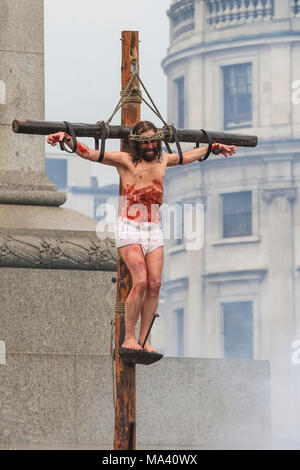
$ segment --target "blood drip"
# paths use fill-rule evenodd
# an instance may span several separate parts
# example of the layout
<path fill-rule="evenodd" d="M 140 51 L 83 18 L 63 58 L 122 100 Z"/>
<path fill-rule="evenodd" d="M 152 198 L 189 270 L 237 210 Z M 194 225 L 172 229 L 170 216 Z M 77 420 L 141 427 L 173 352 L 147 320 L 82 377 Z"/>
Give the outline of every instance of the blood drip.
<path fill-rule="evenodd" d="M 134 184 L 132 185 L 127 184 L 123 190 L 123 195 L 127 197 L 127 210 L 126 217 L 132 220 L 136 219 L 141 216 L 140 211 L 136 211 L 135 215 L 128 214 L 130 207 L 134 204 L 140 204 L 144 205 L 147 209 L 147 218 L 148 222 L 152 222 L 151 217 L 151 205 L 161 205 L 163 200 L 163 183 L 157 179 L 153 179 L 152 184 L 149 185 L 142 188 L 136 189 Z"/>
<path fill-rule="evenodd" d="M 79 141 L 78 143 L 78 151 L 80 151 L 83 155 L 83 156 L 87 157 L 89 155 L 89 151 L 88 151 L 87 147 L 83 146 Z"/>

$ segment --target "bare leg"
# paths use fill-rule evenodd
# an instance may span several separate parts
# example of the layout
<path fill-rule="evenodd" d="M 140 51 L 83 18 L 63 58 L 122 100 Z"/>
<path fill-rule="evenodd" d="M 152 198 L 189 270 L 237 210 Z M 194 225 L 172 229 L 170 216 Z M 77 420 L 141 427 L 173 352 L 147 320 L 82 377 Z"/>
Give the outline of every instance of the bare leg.
<path fill-rule="evenodd" d="M 139 344 L 142 345 L 144 341 L 152 320 L 154 314 L 157 310 L 159 299 L 159 294 L 161 283 L 161 275 L 163 267 L 163 247 L 160 247 L 148 254 L 145 258 L 147 270 L 147 288 L 141 311 L 141 323 L 139 340 Z M 157 350 L 151 347 L 150 343 L 147 340 L 143 349 L 150 352 L 157 352 Z"/>
<path fill-rule="evenodd" d="M 139 244 L 132 244 L 119 248 L 119 252 L 131 274 L 133 283 L 132 288 L 125 302 L 125 338 L 122 347 L 124 348 L 137 349 L 141 350 L 142 348 L 138 343 L 135 336 L 135 328 L 145 293 L 147 282 L 147 270 L 142 250 Z"/>

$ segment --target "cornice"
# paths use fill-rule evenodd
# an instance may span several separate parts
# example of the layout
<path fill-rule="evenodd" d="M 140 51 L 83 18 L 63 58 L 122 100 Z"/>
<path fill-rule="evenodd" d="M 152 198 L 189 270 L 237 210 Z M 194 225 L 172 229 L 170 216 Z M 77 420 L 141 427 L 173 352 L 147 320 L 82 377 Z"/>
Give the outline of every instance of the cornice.
<path fill-rule="evenodd" d="M 297 196 L 297 188 L 295 187 L 282 188 L 278 187 L 279 188 L 272 188 L 262 189 L 262 200 L 268 203 L 269 204 L 271 204 L 275 197 L 285 197 L 289 202 L 293 202 L 296 200 Z"/>
<path fill-rule="evenodd" d="M 224 50 L 228 51 L 229 49 L 251 47 L 257 47 L 264 46 L 280 39 L 280 43 L 300 41 L 300 31 L 277 31 L 275 32 L 269 32 L 257 34 L 247 34 L 229 37 L 215 40 L 194 42 L 189 46 L 183 48 L 169 54 L 162 60 L 161 65 L 164 71 L 166 72 L 168 68 L 178 61 L 185 60 L 188 58 L 199 55 L 203 55 L 213 53 Z M 192 37 L 196 36 L 196 31 L 195 33 Z M 171 44 L 170 49 L 173 48 Z"/>
<path fill-rule="evenodd" d="M 187 289 L 188 285 L 189 282 L 187 277 L 183 277 L 173 280 L 169 281 L 165 281 L 164 286 L 165 291 L 175 290 L 182 289 Z"/>
<path fill-rule="evenodd" d="M 205 274 L 201 277 L 210 283 L 217 283 L 238 282 L 247 282 L 253 280 L 258 281 L 262 281 L 266 275 L 268 271 L 265 267 L 260 269 L 250 269 L 246 270 L 230 271 L 210 273 Z"/>

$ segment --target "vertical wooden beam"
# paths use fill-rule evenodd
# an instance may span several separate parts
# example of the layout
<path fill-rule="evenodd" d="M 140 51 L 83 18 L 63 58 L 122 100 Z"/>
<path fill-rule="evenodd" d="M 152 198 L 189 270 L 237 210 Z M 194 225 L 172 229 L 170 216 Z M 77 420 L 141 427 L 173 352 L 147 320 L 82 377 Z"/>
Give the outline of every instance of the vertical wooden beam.
<path fill-rule="evenodd" d="M 114 450 L 127 450 L 129 445 L 129 432 L 130 422 L 134 420 L 134 426 L 132 442 L 132 448 L 135 449 L 136 424 L 136 383 L 135 364 L 126 362 L 119 356 L 118 350 L 124 341 L 125 333 L 125 326 L 124 313 L 116 313 L 115 338 L 115 355 L 116 377 L 116 411 L 115 422 L 114 445 Z M 122 31 L 122 91 L 126 88 L 131 76 L 131 72 L 135 64 L 138 70 L 139 62 L 139 40 L 137 31 Z M 117 302 L 125 302 L 128 294 L 131 288 L 132 282 L 130 274 L 125 264 L 119 255 L 118 264 L 117 291 Z M 140 119 L 140 103 L 127 103 L 122 106 L 122 111 L 121 124 L 125 126 L 134 126 Z M 128 142 L 125 138 L 121 144 L 121 150 L 124 151 L 128 150 Z M 122 184 L 120 179 L 119 194 L 122 195 Z M 137 80 L 132 86 L 139 87 Z"/>

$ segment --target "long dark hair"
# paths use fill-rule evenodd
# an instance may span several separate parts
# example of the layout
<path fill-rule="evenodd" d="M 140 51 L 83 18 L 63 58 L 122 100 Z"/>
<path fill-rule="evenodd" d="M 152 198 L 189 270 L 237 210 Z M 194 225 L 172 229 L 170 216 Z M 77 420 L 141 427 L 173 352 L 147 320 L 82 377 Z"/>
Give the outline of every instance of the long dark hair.
<path fill-rule="evenodd" d="M 148 121 L 140 121 L 133 127 L 132 132 L 134 134 L 139 135 L 150 130 L 152 130 L 156 133 L 158 129 L 156 127 L 152 122 Z M 140 146 L 140 142 L 134 141 L 130 141 L 130 152 L 132 156 L 135 166 L 141 161 L 144 159 L 141 157 Z M 162 158 L 162 145 L 161 140 L 158 140 L 156 149 L 157 153 L 157 161 L 160 162 Z"/>

